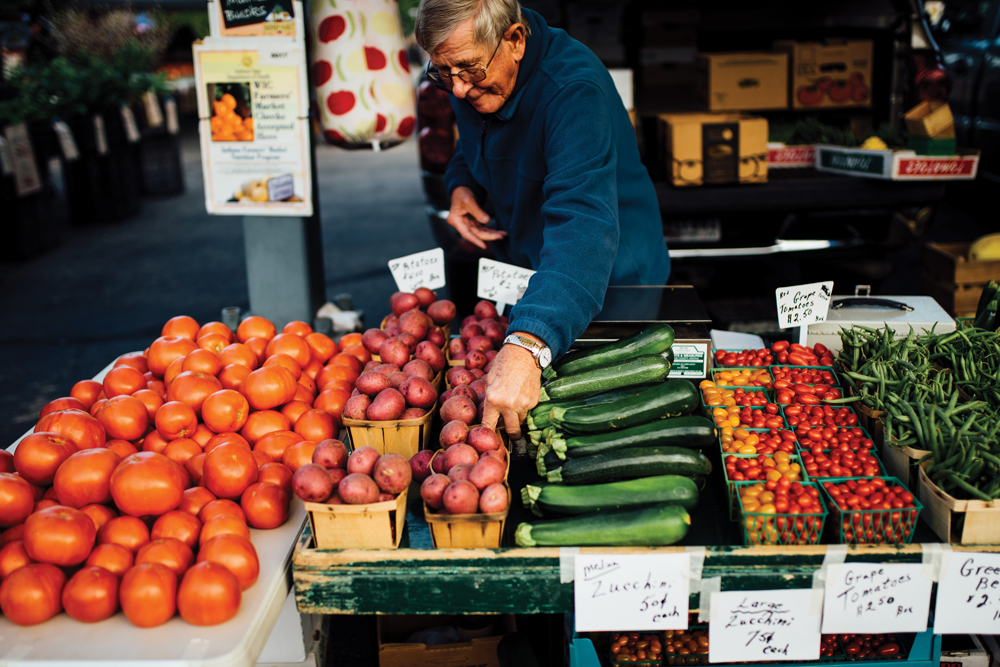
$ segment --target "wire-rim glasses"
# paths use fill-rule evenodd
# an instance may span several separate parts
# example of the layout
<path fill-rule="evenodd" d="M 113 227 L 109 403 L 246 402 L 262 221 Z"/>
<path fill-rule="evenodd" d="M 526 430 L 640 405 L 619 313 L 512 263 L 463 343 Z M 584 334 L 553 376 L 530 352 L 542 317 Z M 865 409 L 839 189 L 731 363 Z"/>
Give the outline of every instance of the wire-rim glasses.
<path fill-rule="evenodd" d="M 429 61 L 425 74 L 430 80 L 440 87 L 450 91 L 453 85 L 453 78 L 457 77 L 465 83 L 472 84 L 482 81 L 487 77 L 487 70 L 498 51 L 499 47 L 503 40 L 501 39 L 496 46 L 490 59 L 484 67 L 477 67 L 460 70 L 454 74 L 442 72 L 432 66 Z"/>

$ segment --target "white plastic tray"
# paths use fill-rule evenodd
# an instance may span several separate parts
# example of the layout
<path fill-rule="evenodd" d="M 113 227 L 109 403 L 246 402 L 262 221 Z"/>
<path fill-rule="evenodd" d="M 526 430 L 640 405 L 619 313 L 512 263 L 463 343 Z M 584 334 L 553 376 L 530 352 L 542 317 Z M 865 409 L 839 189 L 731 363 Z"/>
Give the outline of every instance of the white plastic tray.
<path fill-rule="evenodd" d="M 62 613 L 44 623 L 28 627 L 18 626 L 0 615 L 0 667 L 119 666 L 138 663 L 145 667 L 248 667 L 254 665 L 270 635 L 291 587 L 290 566 L 292 553 L 307 516 L 302 502 L 292 499 L 289 519 L 276 530 L 250 530 L 260 563 L 260 574 L 256 583 L 244 592 L 240 609 L 235 617 L 222 624 L 209 627 L 194 626 L 176 616 L 162 626 L 144 629 L 133 626 L 120 611 L 107 620 L 93 624 L 79 622 Z M 111 364 L 93 379 L 101 382 Z"/>

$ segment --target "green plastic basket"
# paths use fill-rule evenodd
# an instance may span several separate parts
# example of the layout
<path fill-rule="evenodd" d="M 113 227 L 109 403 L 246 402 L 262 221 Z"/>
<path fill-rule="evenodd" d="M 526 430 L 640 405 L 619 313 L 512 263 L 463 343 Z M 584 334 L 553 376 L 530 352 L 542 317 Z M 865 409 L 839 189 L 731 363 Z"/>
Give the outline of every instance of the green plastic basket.
<path fill-rule="evenodd" d="M 736 490 L 736 485 L 742 483 L 763 483 L 764 480 L 755 480 L 743 481 L 730 479 L 725 466 L 725 459 L 730 456 L 741 458 L 756 458 L 761 455 L 755 454 L 727 454 L 722 454 L 722 468 L 726 484 L 729 510 L 730 520 L 735 521 L 739 520 L 740 510 L 740 506 Z M 790 463 L 796 463 L 801 467 L 801 462 L 797 455 L 790 455 Z M 771 459 L 774 455 L 766 455 Z M 806 482 L 804 476 L 802 482 Z"/>
<path fill-rule="evenodd" d="M 611 666 L 620 665 L 636 665 L 639 667 L 661 667 L 663 664 L 662 652 L 660 658 L 653 660 L 648 659 L 644 660 L 634 660 L 636 661 L 627 660 L 615 661 L 616 654 L 610 650 L 614 644 L 612 640 L 613 635 L 609 635 L 609 662 Z M 640 635 L 658 635 L 662 645 L 663 639 L 663 633 L 654 631 L 652 632 L 639 632 Z M 628 633 L 620 633 L 623 634 L 630 634 Z"/>
<path fill-rule="evenodd" d="M 784 514 L 753 512 L 746 511 L 738 490 L 758 482 L 737 482 L 735 492 L 740 511 L 740 524 L 744 546 L 772 545 L 815 545 L 821 542 L 823 530 L 828 513 L 821 492 L 817 499 L 821 512 L 805 514 Z M 815 483 L 803 482 L 802 487 L 819 488 Z"/>
<path fill-rule="evenodd" d="M 708 654 L 671 654 L 664 652 L 663 665 L 680 666 L 704 665 L 708 664 Z M 708 633 L 709 629 L 709 625 L 691 625 L 686 632 L 692 633 L 702 631 Z M 667 640 L 664 633 L 664 649 L 666 652 L 666 646 Z"/>
<path fill-rule="evenodd" d="M 806 463 L 802 462 L 802 475 L 806 481 L 815 482 L 825 482 L 835 478 L 820 476 L 811 476 L 805 468 Z M 880 473 L 871 477 L 886 477 L 888 474 L 880 458 L 874 450 L 872 450 L 871 455 L 878 463 Z M 833 450 L 826 449 L 823 454 L 827 454 Z M 853 478 L 856 479 L 864 479 L 862 478 Z M 801 458 L 801 450 L 800 452 L 800 460 Z"/>
<path fill-rule="evenodd" d="M 882 479 L 888 484 L 896 485 L 912 493 L 898 478 L 889 476 L 878 478 L 825 478 L 818 484 L 829 508 L 832 528 L 835 532 L 837 543 L 850 545 L 873 544 L 886 544 L 896 546 L 911 543 L 923 507 L 914 493 L 914 507 L 905 509 L 857 510 L 842 510 L 825 487 L 826 483 L 840 484 L 850 480 L 861 483 L 876 479 Z M 858 528 L 862 528 L 864 532 L 858 533 Z"/>
<path fill-rule="evenodd" d="M 828 371 L 832 374 L 833 378 L 832 386 L 840 386 L 841 384 L 835 367 L 827 366 L 796 366 L 788 364 L 774 364 L 767 367 L 772 377 L 772 380 L 775 380 L 774 369 L 778 368 L 799 369 L 806 369 L 818 371 Z"/>
<path fill-rule="evenodd" d="M 717 384 L 717 386 L 724 386 L 728 388 L 734 388 L 738 385 L 720 385 L 716 379 L 715 374 L 723 372 L 728 372 L 748 370 L 763 370 L 768 376 L 773 386 L 774 377 L 769 370 L 770 366 L 722 366 L 711 368 L 709 372 L 709 379 Z M 740 385 L 746 387 L 756 387 L 756 385 Z M 765 387 L 768 389 L 771 387 Z"/>

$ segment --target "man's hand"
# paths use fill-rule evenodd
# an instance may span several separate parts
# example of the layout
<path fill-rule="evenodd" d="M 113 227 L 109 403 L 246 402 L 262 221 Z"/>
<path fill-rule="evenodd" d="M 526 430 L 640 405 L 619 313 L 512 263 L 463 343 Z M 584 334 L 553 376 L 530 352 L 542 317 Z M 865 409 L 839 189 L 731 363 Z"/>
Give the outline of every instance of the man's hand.
<path fill-rule="evenodd" d="M 491 429 L 495 428 L 499 417 L 503 418 L 505 430 L 513 441 L 521 437 L 520 423 L 526 418 L 528 411 L 535 407 L 539 401 L 541 372 L 529 350 L 515 345 L 504 345 L 494 359 L 490 371 L 486 377 L 487 385 L 482 425 Z"/>
<path fill-rule="evenodd" d="M 491 217 L 479 206 L 471 189 L 464 186 L 459 186 L 453 190 L 451 197 L 451 205 L 447 220 L 448 224 L 457 230 L 462 237 L 477 247 L 484 250 L 487 248 L 486 242 L 500 239 L 506 237 L 506 232 L 485 227 Z"/>

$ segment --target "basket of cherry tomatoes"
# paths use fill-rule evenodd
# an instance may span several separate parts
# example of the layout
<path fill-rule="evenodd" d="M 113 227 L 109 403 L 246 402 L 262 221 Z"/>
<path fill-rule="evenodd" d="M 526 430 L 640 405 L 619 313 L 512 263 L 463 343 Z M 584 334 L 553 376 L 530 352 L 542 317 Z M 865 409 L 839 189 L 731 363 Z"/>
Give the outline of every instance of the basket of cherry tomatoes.
<path fill-rule="evenodd" d="M 839 543 L 851 545 L 866 544 L 887 544 L 897 546 L 910 543 L 923 506 L 905 486 L 895 477 L 877 477 L 860 479 L 847 478 L 824 480 L 820 484 L 831 511 L 831 520 L 835 521 Z"/>

